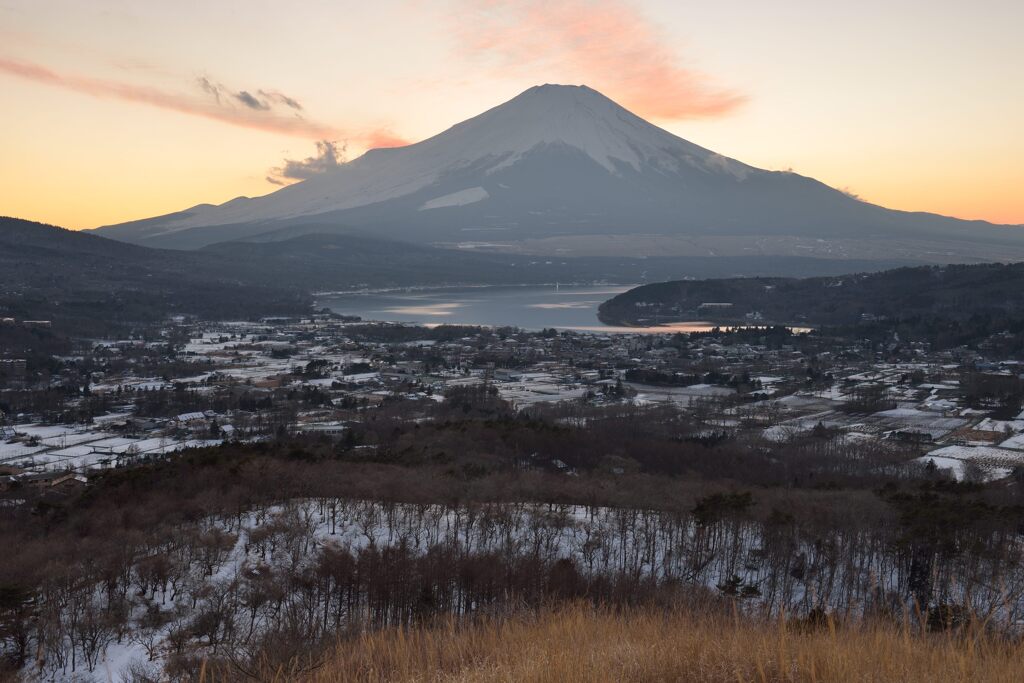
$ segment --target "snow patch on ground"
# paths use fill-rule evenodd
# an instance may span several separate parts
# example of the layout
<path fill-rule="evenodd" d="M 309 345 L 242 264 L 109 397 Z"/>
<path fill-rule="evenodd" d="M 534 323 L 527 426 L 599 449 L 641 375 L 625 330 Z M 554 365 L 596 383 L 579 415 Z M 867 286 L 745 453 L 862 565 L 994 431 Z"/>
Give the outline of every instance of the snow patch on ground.
<path fill-rule="evenodd" d="M 977 465 L 986 479 L 1000 479 L 1010 475 L 1015 467 L 1024 464 L 1024 453 L 999 447 L 981 446 L 949 445 L 932 451 L 916 460 L 924 464 L 931 460 L 941 469 L 951 469 L 956 479 L 963 479 L 967 473 L 968 464 Z"/>

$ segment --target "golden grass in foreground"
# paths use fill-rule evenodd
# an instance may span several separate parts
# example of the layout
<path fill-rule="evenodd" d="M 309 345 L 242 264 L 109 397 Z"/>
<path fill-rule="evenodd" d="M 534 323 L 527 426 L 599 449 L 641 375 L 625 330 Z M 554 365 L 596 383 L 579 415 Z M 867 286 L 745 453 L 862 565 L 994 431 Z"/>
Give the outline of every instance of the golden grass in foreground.
<path fill-rule="evenodd" d="M 716 682 L 773 681 L 1014 682 L 1024 681 L 1024 650 L 1020 643 L 984 636 L 924 635 L 892 625 L 868 624 L 837 629 L 827 625 L 815 630 L 796 628 L 777 622 L 770 623 L 685 612 L 636 611 L 617 613 L 577 605 L 537 615 L 478 622 L 472 625 L 386 631 L 369 634 L 341 644 L 322 667 L 304 677 L 281 671 L 267 678 L 322 683 L 338 681 L 526 681 L 539 683 L 613 681 L 699 681 Z"/>

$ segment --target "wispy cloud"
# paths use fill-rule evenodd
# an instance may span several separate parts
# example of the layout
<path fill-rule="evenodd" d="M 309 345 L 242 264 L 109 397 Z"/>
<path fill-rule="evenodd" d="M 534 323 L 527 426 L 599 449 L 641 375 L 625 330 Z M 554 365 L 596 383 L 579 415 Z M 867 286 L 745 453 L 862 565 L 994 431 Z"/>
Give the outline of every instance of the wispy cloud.
<path fill-rule="evenodd" d="M 345 155 L 346 147 L 335 141 L 322 140 L 316 143 L 316 155 L 300 160 L 285 160 L 282 166 L 270 169 L 265 179 L 269 182 L 276 185 L 287 185 L 291 181 L 303 180 L 337 168 L 346 161 Z"/>
<path fill-rule="evenodd" d="M 240 91 L 234 95 L 235 99 L 248 108 L 259 111 L 269 111 L 271 107 L 269 103 L 258 98 L 246 91 Z"/>
<path fill-rule="evenodd" d="M 259 90 L 259 95 L 266 99 L 286 106 L 298 111 L 302 111 L 303 107 L 299 102 L 292 98 L 275 91 L 271 91 Z"/>
<path fill-rule="evenodd" d="M 279 104 L 300 113 L 304 108 L 296 99 L 279 92 L 260 89 L 254 94 L 244 90 L 235 91 L 220 83 L 216 83 L 206 76 L 197 78 L 197 84 L 201 90 L 215 99 L 218 104 L 235 101 L 255 111 L 269 111 Z"/>
<path fill-rule="evenodd" d="M 214 98 L 219 105 L 221 102 L 221 97 L 222 87 L 215 84 L 206 77 L 197 77 L 197 83 L 201 89 L 203 91 Z"/>
<path fill-rule="evenodd" d="M 627 0 L 563 0 L 559 2 L 540 0 L 455 0 L 459 10 L 456 21 L 457 40 L 470 57 L 487 62 L 501 73 L 541 75 L 543 80 L 581 80 L 644 116 L 672 119 L 720 116 L 733 111 L 747 99 L 744 95 L 719 85 L 707 74 L 681 65 L 677 54 L 661 31 Z"/>
<path fill-rule="evenodd" d="M 408 143 L 383 126 L 340 128 L 313 121 L 304 116 L 304 106 L 296 99 L 273 90 L 260 89 L 253 91 L 231 89 L 207 77 L 196 78 L 193 92 L 172 92 L 148 86 L 58 72 L 37 64 L 0 57 L 0 72 L 36 82 L 98 97 L 138 103 L 218 121 L 235 126 L 320 140 L 345 140 L 355 146 L 368 148 L 401 146 Z"/>
<path fill-rule="evenodd" d="M 322 174 L 338 168 L 347 161 L 347 144 L 329 140 L 322 140 L 316 142 L 316 154 L 299 160 L 285 159 L 282 165 L 270 169 L 266 176 L 267 182 L 281 187 Z M 384 130 L 368 132 L 362 136 L 362 143 L 371 148 L 378 148 L 402 146 L 409 143 Z"/>
<path fill-rule="evenodd" d="M 342 137 L 336 128 L 293 115 L 286 115 L 263 109 L 230 106 L 219 93 L 216 86 L 207 79 L 199 79 L 199 87 L 209 97 L 198 97 L 194 94 L 170 92 L 152 87 L 57 72 L 39 65 L 0 57 L 0 72 L 56 87 L 60 87 L 97 97 L 108 98 L 144 104 L 219 121 L 233 125 L 271 132 L 288 134 L 317 139 Z"/>

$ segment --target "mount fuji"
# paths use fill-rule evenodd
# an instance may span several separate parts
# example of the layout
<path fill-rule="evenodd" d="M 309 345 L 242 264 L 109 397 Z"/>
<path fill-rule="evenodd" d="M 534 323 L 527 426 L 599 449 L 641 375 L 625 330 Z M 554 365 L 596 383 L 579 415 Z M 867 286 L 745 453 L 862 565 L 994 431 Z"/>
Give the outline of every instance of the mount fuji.
<path fill-rule="evenodd" d="M 511 100 L 421 142 L 399 148 L 375 149 L 330 171 L 258 198 L 238 198 L 221 205 L 199 205 L 177 213 L 97 229 L 104 236 L 148 246 L 193 249 L 225 241 L 277 241 L 312 233 L 357 233 L 389 239 L 441 246 L 567 256 L 811 256 L 831 258 L 885 259 L 900 258 L 940 262 L 1024 259 L 1024 229 L 921 213 L 894 211 L 867 203 L 796 173 L 761 170 L 693 144 L 650 123 L 586 86 L 543 85 L 531 88 Z"/>

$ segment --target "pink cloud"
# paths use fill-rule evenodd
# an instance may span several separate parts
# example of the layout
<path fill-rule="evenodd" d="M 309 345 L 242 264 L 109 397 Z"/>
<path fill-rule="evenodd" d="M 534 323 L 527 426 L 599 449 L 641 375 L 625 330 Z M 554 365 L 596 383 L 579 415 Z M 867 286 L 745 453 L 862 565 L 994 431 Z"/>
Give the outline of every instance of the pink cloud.
<path fill-rule="evenodd" d="M 706 74 L 680 65 L 677 56 L 662 33 L 632 5 L 625 0 L 563 0 L 557 3 L 538 0 L 457 0 L 461 9 L 457 21 L 456 36 L 465 52 L 475 59 L 488 61 L 501 74 L 540 76 L 542 81 L 581 80 L 644 116 L 667 119 L 710 117 L 728 114 L 746 101 L 744 95 L 718 85 Z"/>
<path fill-rule="evenodd" d="M 409 145 L 410 141 L 398 136 L 388 129 L 374 129 L 363 134 L 363 143 L 368 148 L 391 148 Z"/>
<path fill-rule="evenodd" d="M 40 65 L 0 58 L 0 71 L 29 80 L 94 96 L 138 103 L 206 118 L 238 126 L 271 132 L 314 138 L 338 137 L 337 129 L 294 116 L 287 116 L 245 108 L 226 106 L 218 101 L 203 99 L 185 94 L 167 92 L 151 87 L 68 74 L 61 74 Z"/>
<path fill-rule="evenodd" d="M 343 130 L 307 119 L 299 114 L 302 108 L 298 102 L 275 91 L 257 91 L 257 96 L 244 91 L 233 93 L 203 78 L 198 79 L 196 94 L 173 93 L 150 87 L 71 74 L 63 74 L 39 65 L 0 57 L 0 72 L 28 80 L 93 96 L 149 105 L 163 109 L 205 118 L 240 127 L 319 140 L 330 139 L 344 139 L 358 146 L 370 147 L 403 145 L 407 143 L 385 129 L 377 128 Z M 280 113 L 274 108 L 283 109 Z"/>

